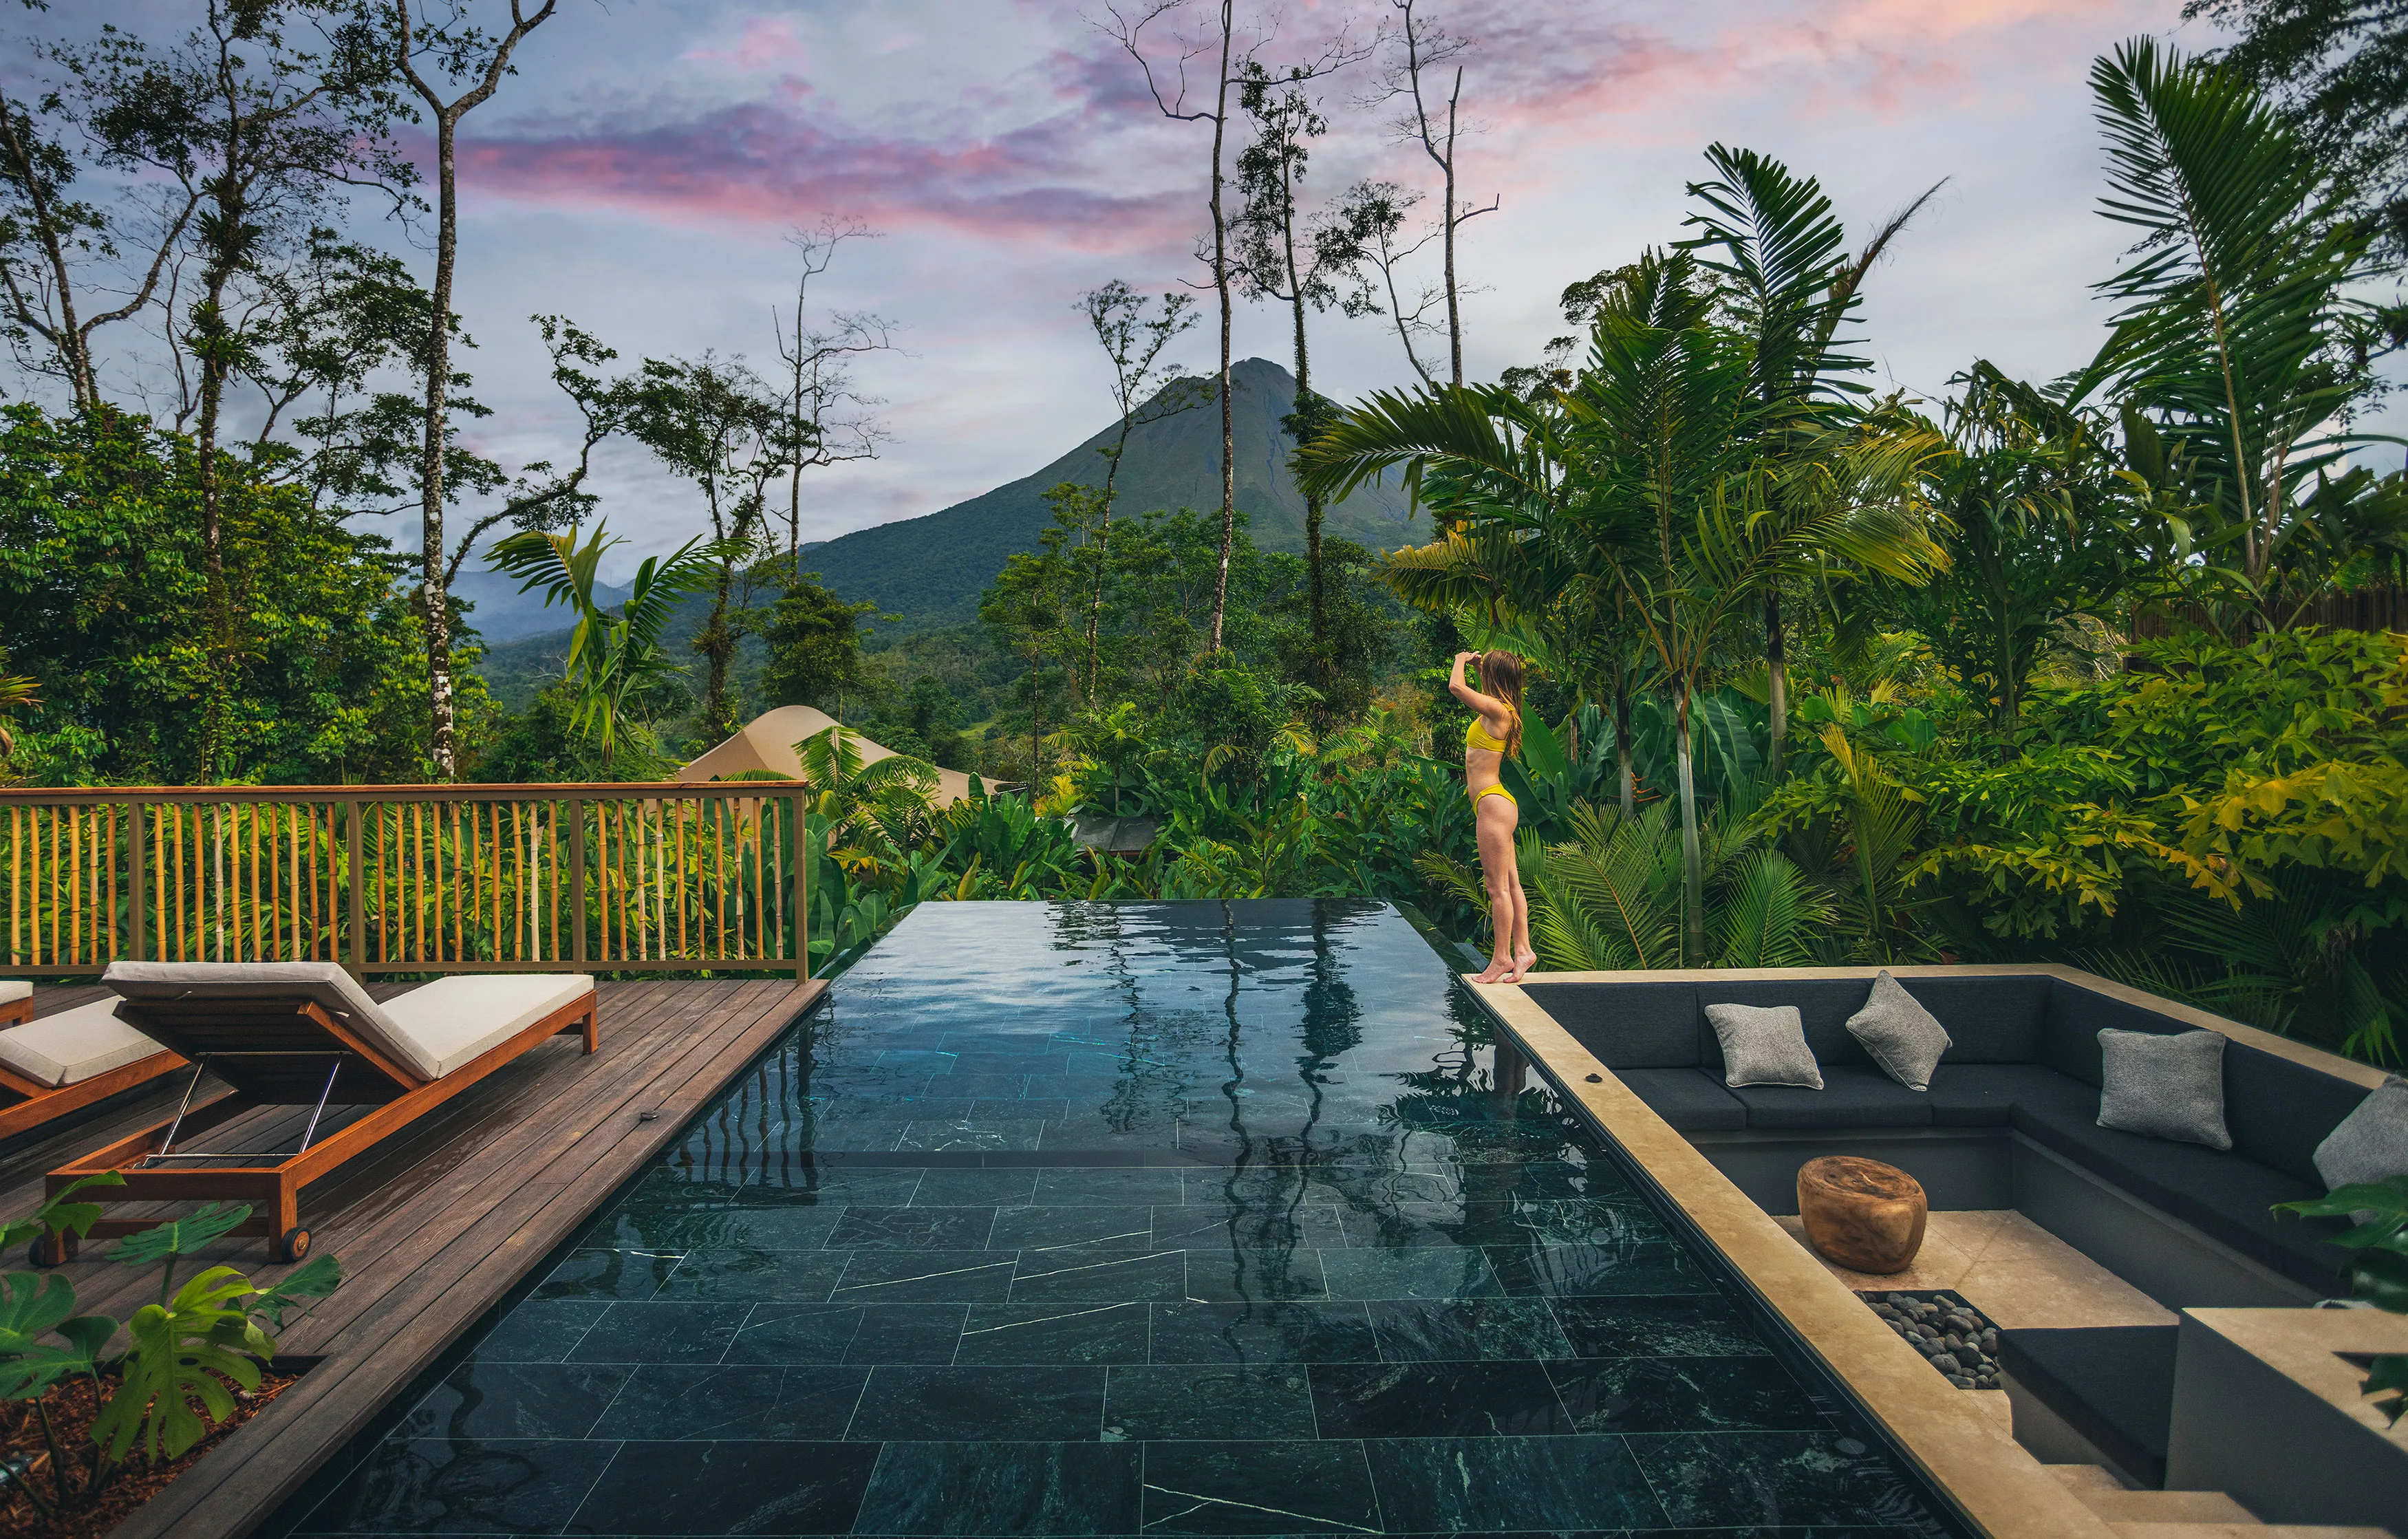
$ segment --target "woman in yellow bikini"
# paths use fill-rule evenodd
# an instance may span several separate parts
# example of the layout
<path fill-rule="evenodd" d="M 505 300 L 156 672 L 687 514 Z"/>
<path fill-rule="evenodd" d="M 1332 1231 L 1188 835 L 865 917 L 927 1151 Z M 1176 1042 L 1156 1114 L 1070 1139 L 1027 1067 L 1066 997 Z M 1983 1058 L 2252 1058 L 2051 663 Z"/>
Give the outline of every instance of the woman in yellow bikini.
<path fill-rule="evenodd" d="M 1495 938 L 1492 961 L 1476 982 L 1518 982 L 1538 961 L 1529 938 L 1526 899 L 1518 879 L 1513 842 L 1519 808 L 1499 781 L 1504 758 L 1518 752 L 1522 730 L 1520 712 L 1524 678 L 1521 659 L 1507 652 L 1493 650 L 1484 653 L 1464 652 L 1455 655 L 1449 689 L 1455 698 L 1476 714 L 1466 734 L 1467 784 L 1473 809 L 1478 847 L 1491 905 Z M 1475 688 L 1465 682 L 1466 664 L 1478 662 L 1482 688 Z"/>

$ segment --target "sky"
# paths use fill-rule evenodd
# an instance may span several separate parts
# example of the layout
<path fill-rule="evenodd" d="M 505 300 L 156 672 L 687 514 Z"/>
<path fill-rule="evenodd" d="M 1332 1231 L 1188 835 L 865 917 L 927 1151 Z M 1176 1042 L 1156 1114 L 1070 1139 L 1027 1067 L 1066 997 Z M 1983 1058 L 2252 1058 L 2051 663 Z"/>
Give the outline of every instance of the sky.
<path fill-rule="evenodd" d="M 1109 370 L 1075 301 L 1114 277 L 1152 292 L 1201 283 L 1211 125 L 1165 120 L 1138 65 L 1105 30 L 1105 0 L 559 0 L 559 12 L 522 44 L 516 76 L 464 122 L 458 307 L 480 347 L 464 360 L 493 416 L 469 426 L 471 444 L 510 466 L 573 453 L 575 417 L 551 389 L 531 314 L 564 313 L 634 358 L 718 352 L 774 367 L 773 314 L 792 315 L 796 230 L 833 216 L 882 233 L 845 246 L 812 291 L 811 315 L 868 310 L 895 322 L 899 351 L 866 357 L 857 372 L 891 434 L 878 461 L 813 470 L 807 480 L 804 539 L 926 513 L 1033 470 L 1110 420 Z M 2086 79 L 2093 56 L 2141 32 L 2212 47 L 2173 0 L 1521 0 L 1480 6 L 1425 2 L 1425 15 L 1465 36 L 1461 183 L 1469 201 L 1498 205 L 1461 230 L 1468 373 L 1491 379 L 1564 329 L 1555 300 L 1565 285 L 1678 237 L 1711 142 L 1754 147 L 1820 179 L 1856 237 L 1942 182 L 1868 284 L 1864 330 L 1882 382 L 1932 400 L 1976 357 L 2035 379 L 2068 371 L 2096 351 L 2106 308 L 2089 287 L 2114 270 L 2125 241 L 2096 211 L 2100 157 Z M 1312 148 L 1308 207 L 1369 176 L 1434 189 L 1429 163 L 1394 135 L 1375 61 L 1320 82 L 1332 131 Z M 629 561 L 696 532 L 699 498 L 624 446 L 606 453 L 598 484 Z M 1312 56 L 1341 32 L 1364 39 L 1390 15 L 1389 0 L 1240 1 L 1240 35 L 1274 67 Z M 1386 320 L 1314 317 L 1315 384 L 1341 400 L 1412 380 Z M 1234 354 L 1289 358 L 1285 312 L 1240 307 Z M 1175 71 L 1178 28 L 1198 13 L 1175 9 L 1140 34 L 1160 75 Z M 177 0 L 110 1 L 136 23 L 188 9 Z M 1214 361 L 1210 320 L 1175 354 L 1200 370 Z M 401 245 L 400 232 L 370 221 L 360 231 Z"/>

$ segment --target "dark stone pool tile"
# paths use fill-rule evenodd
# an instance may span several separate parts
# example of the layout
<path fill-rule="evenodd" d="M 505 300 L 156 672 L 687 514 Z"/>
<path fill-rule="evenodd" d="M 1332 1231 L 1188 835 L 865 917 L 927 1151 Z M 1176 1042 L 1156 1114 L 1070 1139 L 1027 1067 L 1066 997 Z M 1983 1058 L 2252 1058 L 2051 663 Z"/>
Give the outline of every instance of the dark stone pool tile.
<path fill-rule="evenodd" d="M 956 1075 L 1059 1075 L 1068 1072 L 1068 1056 L 1061 1052 L 1029 1053 L 965 1051 L 954 1057 L 949 1072 L 939 1065 L 931 1089 L 942 1092 L 945 1079 Z"/>
<path fill-rule="evenodd" d="M 847 1204 L 812 1202 L 798 1204 L 736 1208 L 719 1215 L 710 1238 L 698 1240 L 687 1249 L 748 1248 L 773 1250 L 820 1249 L 844 1215 Z"/>
<path fill-rule="evenodd" d="M 567 1440 L 459 1440 L 436 1438 L 386 1441 L 305 1519 L 301 1532 L 359 1533 L 559 1533 L 619 1447 L 613 1443 Z"/>
<path fill-rule="evenodd" d="M 953 1360 L 958 1363 L 1094 1364 L 1145 1363 L 1151 1344 L 1149 1303 L 1072 1302 L 1054 1304 L 985 1304 L 971 1306 Z"/>
<path fill-rule="evenodd" d="M 1032 1201 L 1037 1174 L 1036 1170 L 1025 1167 L 998 1169 L 930 1169 L 924 1173 L 910 1201 L 911 1206 L 1001 1207 L 1025 1205 Z"/>
<path fill-rule="evenodd" d="M 1028 1093 L 1029 1075 L 1023 1073 L 964 1073 L 957 1071 L 934 1083 L 941 1086 L 944 1094 L 980 1100 L 1020 1099 Z"/>
<path fill-rule="evenodd" d="M 1140 1449 L 1136 1445 L 915 1442 L 885 1445 L 853 1531 L 863 1533 L 1021 1539 L 1025 1535 L 1128 1535 L 1140 1532 Z"/>
<path fill-rule="evenodd" d="M 1152 1216 L 1154 1243 L 1157 1248 L 1183 1248 L 1204 1250 L 1289 1250 L 1344 1244 L 1344 1235 L 1337 1208 L 1322 1205 L 1293 1206 L 1285 1202 L 1261 1209 L 1220 1201 L 1155 1208 Z"/>
<path fill-rule="evenodd" d="M 441 1436 L 468 1439 L 585 1438 L 631 1371 L 619 1365 L 479 1361 L 473 1358 L 453 1372 L 402 1420 L 393 1435 L 403 1439 Z"/>
<path fill-rule="evenodd" d="M 1028 1253 L 1019 1258 L 1019 1268 L 1010 1288 L 1010 1301 L 1016 1303 L 1072 1301 L 1118 1302 L 1180 1299 L 1187 1282 L 1184 1252 L 1128 1251 L 1112 1246 L 1066 1245 Z"/>
<path fill-rule="evenodd" d="M 690 1251 L 663 1285 L 657 1297 L 668 1300 L 715 1300 L 754 1302 L 824 1302 L 845 1269 L 849 1254 L 839 1250 L 775 1250 L 745 1248 Z"/>
<path fill-rule="evenodd" d="M 1383 1360 L 1391 1362 L 1569 1358 L 1572 1351 L 1543 1300 L 1495 1298 L 1458 1301 L 1426 1300 L 1383 1301 L 1369 1305 Z"/>
<path fill-rule="evenodd" d="M 1153 1210 L 1147 1207 L 1082 1205 L 1075 1206 L 1032 1206 L 998 1210 L 989 1243 L 993 1248 L 1039 1251 L 1065 1245 L 1094 1245 L 1137 1250 L 1152 1250 Z"/>
<path fill-rule="evenodd" d="M 1038 1149 L 1048 1124 L 1038 1117 L 999 1117 L 973 1119 L 913 1120 L 893 1148 L 920 1152 L 1026 1152 Z"/>
<path fill-rule="evenodd" d="M 1668 1524 L 1674 1527 L 1810 1526 L 1922 1522 L 1938 1532 L 1921 1499 L 1889 1462 L 1860 1441 L 1831 1432 L 1761 1431 L 1626 1436 L 1625 1440 L 1664 1504 Z"/>
<path fill-rule="evenodd" d="M 1489 1247 L 1488 1254 L 1505 1292 L 1516 1295 L 1570 1298 L 1712 1291 L 1715 1282 L 1684 1247 L 1672 1242 L 1641 1242 L 1628 1244 L 1526 1247 Z"/>
<path fill-rule="evenodd" d="M 1694 1355 L 1723 1357 L 1767 1352 L 1745 1311 L 1731 1300 L 1695 1294 L 1662 1297 L 1642 1296 L 1552 1300 L 1549 1304 L 1577 1357 L 1595 1358 Z"/>
<path fill-rule="evenodd" d="M 1661 1432 L 1744 1431 L 1823 1431 L 1830 1425 L 1814 1402 L 1781 1364 L 1770 1356 L 1720 1358 L 1690 1356 L 1574 1360 L 1549 1364 L 1549 1371 L 1570 1414 L 1584 1432 Z"/>
<path fill-rule="evenodd" d="M 1506 1291 L 1493 1272 L 1486 1254 L 1479 1248 L 1412 1248 L 1393 1250 L 1335 1249 L 1319 1253 L 1331 1298 L 1364 1300 L 1435 1299 L 1451 1300 L 1498 1296 Z"/>
<path fill-rule="evenodd" d="M 738 1302 L 614 1302 L 579 1343 L 566 1360 L 584 1362 L 715 1362 L 725 1352 L 752 1306 Z"/>
<path fill-rule="evenodd" d="M 946 1364 L 953 1360 L 968 1305 L 956 1303 L 902 1302 L 864 1305 L 861 1324 L 845 1351 L 844 1362 L 856 1365 L 902 1364 Z"/>
<path fill-rule="evenodd" d="M 751 1440 L 840 1440 L 868 1376 L 867 1369 L 829 1366 L 788 1367 L 765 1366 L 716 1367 L 646 1365 L 634 1370 L 591 1434 L 595 1438 L 647 1441 Z"/>
<path fill-rule="evenodd" d="M 1340 1441 L 1320 1442 L 1168 1442 L 1144 1446 L 1144 1532 L 1150 1534 L 1211 1535 L 1234 1534 L 1279 1535 L 1375 1533 L 1381 1531 L 1381 1515 L 1362 1444 Z"/>
<path fill-rule="evenodd" d="M 1188 1250 L 1184 1297 L 1192 1302 L 1320 1302 L 1330 1298 L 1330 1288 L 1323 1273 L 1322 1252 L 1312 1248 L 1249 1250 L 1222 1248 Z"/>
<path fill-rule="evenodd" d="M 1310 1387 L 1303 1365 L 1241 1366 L 1223 1363 L 1113 1367 L 1109 1374 L 1103 1433 L 1108 1440 L 1142 1441 L 1173 1440 L 1312 1439 L 1316 1433 Z"/>
<path fill-rule="evenodd" d="M 1571 1199 L 1536 1201 L 1469 1201 L 1448 1202 L 1400 1202 L 1378 1209 L 1349 1211 L 1345 1218 L 1349 1244 L 1363 1246 L 1436 1245 L 1622 1244 L 1644 1241 L 1670 1242 L 1670 1234 L 1642 1203 Z"/>
<path fill-rule="evenodd" d="M 1377 1440 L 1361 1444 L 1370 1465 L 1385 1523 L 1391 1532 L 1433 1533 L 1511 1531 L 1598 1531 L 1663 1523 L 1663 1516 L 1639 1467 L 1619 1438 L 1577 1436 Z"/>
<path fill-rule="evenodd" d="M 863 1321 L 863 1305 L 765 1303 L 754 1308 L 729 1345 L 724 1360 L 730 1364 L 833 1364 L 840 1361 Z"/>
<path fill-rule="evenodd" d="M 921 1441 L 1080 1442 L 1100 1438 L 1107 1371 L 1103 1367 L 1021 1366 L 884 1366 L 875 1369 L 847 1436 L 854 1442 Z"/>
<path fill-rule="evenodd" d="M 1004 1302 L 1011 1289 L 1015 1259 L 1013 1252 L 937 1251 L 857 1251 L 830 1296 L 837 1302 Z"/>
<path fill-rule="evenodd" d="M 542 1301 L 530 1299 L 512 1309 L 475 1348 L 479 1359 L 488 1361 L 555 1362 L 563 1360 L 611 1305 L 599 1300 Z"/>
<path fill-rule="evenodd" d="M 997 1119 L 1021 1120 L 1034 1119 L 1049 1123 L 1060 1122 L 1070 1115 L 1070 1106 L 1066 1097 L 1020 1096 L 1010 1099 L 979 1099 L 972 1106 L 969 1116 L 974 1123 Z"/>
<path fill-rule="evenodd" d="M 623 1445 L 576 1515 L 574 1531 L 601 1535 L 699 1535 L 842 1533 L 851 1529 L 875 1463 L 876 1450 L 856 1445 L 761 1441 L 705 1441 Z"/>
<path fill-rule="evenodd" d="M 542 1300 L 574 1298 L 640 1301 L 652 1298 L 679 1262 L 679 1251 L 612 1248 L 581 1248 L 574 1251 L 538 1285 L 530 1297 Z"/>
<path fill-rule="evenodd" d="M 1096 1205 L 1126 1207 L 1181 1203 L 1183 1200 L 1182 1172 L 1175 1168 L 1040 1168 L 1033 1201 L 1039 1205 Z"/>
<path fill-rule="evenodd" d="M 1225 1363 L 1267 1365 L 1291 1363 L 1377 1361 L 1378 1352 L 1369 1317 L 1363 1303 L 1275 1302 L 1244 1303 L 1181 1303 L 1154 1305 L 1152 1358 L 1155 1363 Z"/>
<path fill-rule="evenodd" d="M 807 1196 L 820 1205 L 864 1205 L 877 1207 L 901 1207 L 912 1202 L 924 1172 L 917 1168 L 884 1168 L 873 1166 L 842 1166 L 831 1168 L 815 1168 L 806 1172 L 807 1179 L 796 1196 Z"/>
<path fill-rule="evenodd" d="M 825 1243 L 831 1248 L 926 1251 L 985 1249 L 996 1214 L 994 1207 L 885 1207 L 850 1206 Z"/>
<path fill-rule="evenodd" d="M 1495 1361 L 1313 1365 L 1310 1372 L 1318 1427 L 1323 1436 L 1361 1438 L 1429 1437 L 1501 1437 L 1559 1435 L 1574 1431 L 1542 1366 L 1535 1361 Z"/>

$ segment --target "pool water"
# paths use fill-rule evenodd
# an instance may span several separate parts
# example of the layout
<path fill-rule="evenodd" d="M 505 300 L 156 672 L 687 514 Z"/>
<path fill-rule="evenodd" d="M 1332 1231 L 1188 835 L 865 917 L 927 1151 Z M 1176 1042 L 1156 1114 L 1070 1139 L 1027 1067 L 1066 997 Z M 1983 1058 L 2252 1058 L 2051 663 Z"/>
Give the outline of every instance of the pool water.
<path fill-rule="evenodd" d="M 298 1520 L 308 1533 L 1072 1535 L 1695 1532 L 1865 1538 L 1959 1532 L 1722 1271 L 1678 1233 L 1607 1148 L 1542 1088 L 1500 1092 L 1483 1019 L 1440 956 L 1395 909 L 1358 902 L 1168 904 L 925 903 L 835 982 L 828 1000 L 714 1104 L 588 1234 Z"/>

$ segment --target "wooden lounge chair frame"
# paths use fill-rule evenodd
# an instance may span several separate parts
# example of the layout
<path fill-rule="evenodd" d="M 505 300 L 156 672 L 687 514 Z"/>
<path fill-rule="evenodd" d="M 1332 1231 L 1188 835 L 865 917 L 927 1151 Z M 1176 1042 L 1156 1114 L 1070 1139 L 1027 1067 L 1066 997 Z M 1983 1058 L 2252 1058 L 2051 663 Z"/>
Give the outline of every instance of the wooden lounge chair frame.
<path fill-rule="evenodd" d="M 308 1255 L 312 1236 L 298 1221 L 298 1191 L 556 1034 L 580 1034 L 585 1054 L 596 1052 L 598 997 L 591 990 L 441 1077 L 431 1081 L 362 1037 L 312 1000 L 192 997 L 126 1003 L 126 1018 L 139 1028 L 187 1050 L 194 1075 L 176 1115 L 125 1137 L 47 1174 L 47 1191 L 53 1195 L 81 1177 L 115 1170 L 125 1185 L 85 1188 L 77 1199 L 100 1203 L 230 1201 L 250 1202 L 254 1215 L 229 1233 L 267 1238 L 275 1259 L 294 1262 Z M 178 1149 L 178 1143 L 264 1106 L 315 1106 L 299 1147 L 292 1153 L 203 1153 Z M 376 1110 L 319 1140 L 316 1129 L 328 1104 L 376 1106 Z M 71 1234 L 35 1242 L 35 1264 L 52 1266 L 78 1255 L 77 1238 Z M 139 1232 L 165 1220 L 102 1218 L 88 1231 L 93 1239 Z M 234 1088 L 194 1108 L 191 1100 L 206 1072 L 215 1072 Z M 259 1162 L 191 1169 L 161 1168 L 172 1162 L 236 1159 Z M 213 1041 L 242 1042 L 245 1046 L 212 1047 Z"/>
<path fill-rule="evenodd" d="M 33 1018 L 34 996 L 30 994 L 23 998 L 0 1003 L 0 1028 L 27 1023 Z"/>
<path fill-rule="evenodd" d="M 165 1050 L 63 1086 L 49 1086 L 0 1065 L 0 1088 L 23 1099 L 0 1106 L 0 1139 L 9 1138 L 186 1067 L 186 1060 L 176 1053 Z"/>

